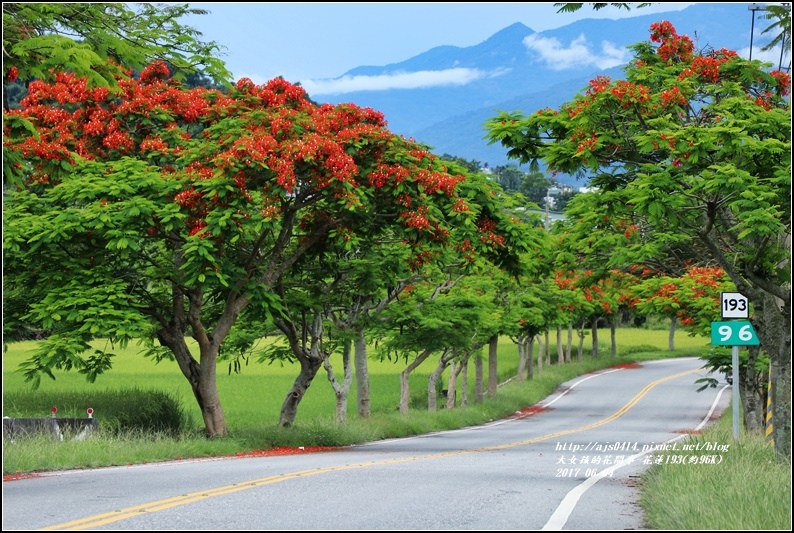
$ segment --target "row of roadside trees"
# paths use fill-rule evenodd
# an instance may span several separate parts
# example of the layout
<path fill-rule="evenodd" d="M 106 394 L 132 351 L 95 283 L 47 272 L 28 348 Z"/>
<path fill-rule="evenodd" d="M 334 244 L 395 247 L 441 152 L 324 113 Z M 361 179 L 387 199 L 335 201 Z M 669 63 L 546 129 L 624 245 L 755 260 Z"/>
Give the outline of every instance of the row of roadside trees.
<path fill-rule="evenodd" d="M 791 224 L 791 140 L 790 75 L 755 61 L 747 61 L 728 49 L 697 50 L 687 35 L 679 35 L 668 21 L 652 24 L 650 41 L 633 45 L 635 57 L 625 68 L 625 79 L 614 80 L 601 76 L 594 78 L 585 92 L 557 109 L 542 109 L 533 114 L 503 113 L 488 122 L 490 142 L 501 143 L 523 164 L 545 163 L 550 170 L 587 177 L 598 192 L 575 197 L 567 212 L 570 228 L 589 258 L 608 268 L 637 262 L 670 269 L 691 261 L 700 265 L 717 264 L 753 305 L 752 321 L 770 361 L 772 390 L 771 402 L 776 452 L 782 457 L 790 457 L 791 297 L 790 244 Z M 628 247 L 611 244 L 618 229 L 634 239 Z"/>
<path fill-rule="evenodd" d="M 225 90 L 186 87 L 171 77 L 170 58 L 141 66 L 138 77 L 115 67 L 124 48 L 100 47 L 96 65 L 113 60 L 103 76 L 82 77 L 85 66 L 33 70 L 31 39 L 50 38 L 68 9 L 16 4 L 8 12 L 23 23 L 4 69 L 6 82 L 26 75 L 27 93 L 19 109 L 4 112 L 4 328 L 7 338 L 33 328 L 48 335 L 24 369 L 34 384 L 56 369 L 79 370 L 92 380 L 112 366 L 113 353 L 90 347 L 97 337 L 122 346 L 134 339 L 148 340 L 150 357 L 175 360 L 191 386 L 209 436 L 228 433 L 215 379 L 219 361 L 248 356 L 255 340 L 276 328 L 287 343 L 274 345 L 261 357 L 295 359 L 301 368 L 278 416 L 281 426 L 293 423 L 301 399 L 322 366 L 333 383 L 341 418 L 355 371 L 359 415 L 368 416 L 367 346 L 377 338 L 381 353 L 406 359 L 401 410 L 407 409 L 407 374 L 431 356 L 439 361 L 428 385 L 428 406 L 435 406 L 435 381 L 449 368 L 447 403 L 454 406 L 456 380 L 473 357 L 478 392 L 496 393 L 495 342 L 507 334 L 520 345 L 521 377 L 535 367 L 527 361 L 537 335 L 578 331 L 580 344 L 589 325 L 596 357 L 599 319 L 613 324 L 628 309 L 667 314 L 677 324 L 702 332 L 715 308 L 715 292 L 730 284 L 750 297 L 760 339 L 772 363 L 776 448 L 789 455 L 790 334 L 787 236 L 790 226 L 790 144 L 788 78 L 724 51 L 698 54 L 671 26 L 654 25 L 650 43 L 638 43 L 625 80 L 595 79 L 586 93 L 558 110 L 542 110 L 535 115 L 503 114 L 489 122 L 491 142 L 502 142 L 523 164 L 544 161 L 548 168 L 573 175 L 587 169 L 598 193 L 578 195 L 570 203 L 567 220 L 548 233 L 537 223 L 512 217 L 506 193 L 483 175 L 433 155 L 428 148 L 390 133 L 380 113 L 352 105 L 316 105 L 300 87 L 279 78 L 259 87 L 244 79 Z M 479 351 L 487 346 L 490 372 L 484 385 Z M 122 6 L 98 4 L 99 13 L 128 15 Z M 341 372 L 329 364 L 333 353 L 344 354 Z"/>

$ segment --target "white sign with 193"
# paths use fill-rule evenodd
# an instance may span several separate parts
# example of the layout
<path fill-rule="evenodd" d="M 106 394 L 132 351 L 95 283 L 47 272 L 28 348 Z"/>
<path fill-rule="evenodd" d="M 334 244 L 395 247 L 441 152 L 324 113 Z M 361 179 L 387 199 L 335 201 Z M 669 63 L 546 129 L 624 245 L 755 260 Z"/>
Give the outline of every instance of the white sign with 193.
<path fill-rule="evenodd" d="M 733 293 L 723 292 L 721 295 L 721 318 L 749 318 L 749 302 L 746 296 L 739 293 Z"/>

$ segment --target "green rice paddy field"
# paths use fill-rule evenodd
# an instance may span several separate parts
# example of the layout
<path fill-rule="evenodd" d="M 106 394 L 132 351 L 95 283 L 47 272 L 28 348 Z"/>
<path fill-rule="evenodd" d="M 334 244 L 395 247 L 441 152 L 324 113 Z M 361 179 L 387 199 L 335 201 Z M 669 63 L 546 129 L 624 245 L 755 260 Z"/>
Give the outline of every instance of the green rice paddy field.
<path fill-rule="evenodd" d="M 297 363 L 256 363 L 256 356 L 250 356 L 248 364 L 243 363 L 240 373 L 230 372 L 228 362 L 218 363 L 218 389 L 231 431 L 249 425 L 277 424 L 281 405 L 298 372 Z M 196 423 L 200 424 L 201 416 L 188 384 L 174 361 L 164 361 L 158 364 L 140 354 L 140 348 L 131 344 L 114 358 L 114 367 L 94 383 L 88 383 L 83 375 L 75 372 L 55 372 L 55 380 L 43 376 L 38 391 L 51 393 L 126 389 L 130 388 L 163 390 L 177 396 Z M 632 328 L 617 329 L 618 359 L 647 358 L 703 354 L 708 347 L 709 339 L 688 336 L 685 332 L 676 332 L 674 353 L 667 352 L 668 331 Z M 400 391 L 399 374 L 408 364 L 404 361 L 378 361 L 376 348 L 370 347 L 369 371 L 371 386 L 371 405 L 373 414 L 397 411 Z M 4 416 L 49 416 L 49 412 L 38 413 L 18 412 L 25 407 L 6 404 L 5 395 L 12 392 L 37 395 L 18 370 L 19 364 L 31 356 L 37 346 L 34 341 L 6 344 L 3 360 Z M 300 405 L 296 422 L 308 422 L 315 419 L 333 419 L 335 412 L 334 394 L 325 370 L 321 369 Z M 498 361 L 499 382 L 503 382 L 515 376 L 518 364 L 517 346 L 504 336 L 499 342 Z M 600 358 L 595 362 L 590 355 L 590 336 L 586 337 L 584 347 L 584 361 L 593 361 L 598 367 L 610 366 L 610 330 L 601 330 L 599 334 Z M 410 384 L 412 397 L 426 395 L 427 375 L 435 368 L 436 361 L 431 358 L 412 373 Z M 58 416 L 85 416 L 84 406 L 58 406 Z M 347 412 L 351 418 L 356 414 L 354 383 Z M 556 366 L 557 356 L 555 341 L 556 334 L 551 334 L 551 363 Z M 341 380 L 342 374 L 340 356 L 332 360 L 334 371 Z M 474 369 L 470 362 L 468 386 L 473 399 Z M 93 404 L 94 416 L 102 420 L 102 406 Z M 576 361 L 578 340 L 575 335 L 571 358 Z M 96 343 L 96 347 L 108 348 L 102 343 Z"/>

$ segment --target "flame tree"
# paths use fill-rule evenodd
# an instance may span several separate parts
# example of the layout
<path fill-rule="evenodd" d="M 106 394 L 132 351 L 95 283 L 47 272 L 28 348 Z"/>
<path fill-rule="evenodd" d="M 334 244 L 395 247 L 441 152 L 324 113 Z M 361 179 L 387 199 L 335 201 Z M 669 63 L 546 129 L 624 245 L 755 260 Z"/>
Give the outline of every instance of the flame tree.
<path fill-rule="evenodd" d="M 462 176 L 450 174 L 419 145 L 389 132 L 381 113 L 351 105 L 316 105 L 300 87 L 278 78 L 260 87 L 243 78 L 227 93 L 201 88 L 184 90 L 160 61 L 144 69 L 138 79 L 118 78 L 119 93 L 91 85 L 70 73 L 56 73 L 54 82 L 33 81 L 19 111 L 4 113 L 4 138 L 9 188 L 4 208 L 5 285 L 25 289 L 4 299 L 6 332 L 31 323 L 49 335 L 22 368 L 35 387 L 43 374 L 52 377 L 55 369 L 76 369 L 92 381 L 112 365 L 112 350 L 95 350 L 89 342 L 102 337 L 116 347 L 137 338 L 149 341 L 149 355 L 176 360 L 200 407 L 208 436 L 227 434 L 228 428 L 216 385 L 216 364 L 221 346 L 240 316 L 262 317 L 281 306 L 276 286 L 303 255 L 315 252 L 321 242 L 362 239 L 390 232 L 419 255 L 427 242 L 440 247 L 456 222 L 455 213 L 468 211 L 467 200 L 456 195 Z"/>

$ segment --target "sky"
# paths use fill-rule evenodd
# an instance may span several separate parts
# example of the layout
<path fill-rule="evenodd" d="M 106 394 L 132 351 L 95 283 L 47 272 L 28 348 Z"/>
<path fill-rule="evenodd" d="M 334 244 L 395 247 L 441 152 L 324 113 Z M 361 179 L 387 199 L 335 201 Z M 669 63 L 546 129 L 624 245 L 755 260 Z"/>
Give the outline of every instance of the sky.
<path fill-rule="evenodd" d="M 225 47 L 223 59 L 236 80 L 247 77 L 259 85 L 279 75 L 294 83 L 300 82 L 312 95 L 346 92 L 354 90 L 464 83 L 477 74 L 462 69 L 377 78 L 362 77 L 331 81 L 358 66 L 383 66 L 400 62 L 442 45 L 465 47 L 477 45 L 508 26 L 520 22 L 537 32 L 558 28 L 584 18 L 622 18 L 683 9 L 693 3 L 655 3 L 650 6 L 628 10 L 609 7 L 596 11 L 587 5 L 575 13 L 558 13 L 554 3 L 442 2 L 329 3 L 322 2 L 214 3 L 190 2 L 191 7 L 203 9 L 210 13 L 186 18 L 184 22 L 202 33 L 202 40 L 216 42 Z M 600 50 L 597 57 L 586 56 L 587 51 L 570 44 L 537 42 L 536 46 L 545 45 L 550 53 L 564 54 L 573 60 L 618 61 L 616 50 Z"/>

